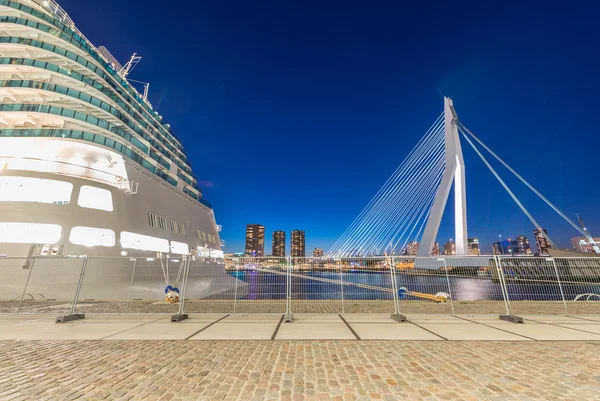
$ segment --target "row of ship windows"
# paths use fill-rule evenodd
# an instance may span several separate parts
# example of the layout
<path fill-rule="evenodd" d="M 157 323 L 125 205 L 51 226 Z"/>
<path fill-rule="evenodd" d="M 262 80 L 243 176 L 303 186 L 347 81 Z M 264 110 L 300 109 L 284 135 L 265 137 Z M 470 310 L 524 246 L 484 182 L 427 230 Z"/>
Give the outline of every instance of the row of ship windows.
<path fill-rule="evenodd" d="M 76 139 L 96 143 L 114 149 L 120 153 L 132 159 L 147 170 L 173 185 L 175 187 L 177 183 L 174 179 L 130 149 L 116 141 L 98 134 L 94 134 L 86 132 L 73 130 L 53 129 L 4 129 L 0 131 L 0 137 L 52 137 Z M 188 187 L 184 187 L 183 191 L 187 194 L 207 207 L 211 208 L 211 205 L 202 198 L 201 194 L 197 194 L 192 191 Z"/>
<path fill-rule="evenodd" d="M 18 87 L 31 88 L 50 91 L 78 99 L 84 102 L 100 108 L 119 119 L 123 122 L 136 133 L 141 136 L 153 145 L 165 156 L 169 157 L 169 153 L 138 127 L 139 120 L 131 120 L 117 109 L 113 107 L 109 104 L 99 99 L 81 91 L 63 86 L 30 80 L 0 80 L 0 87 Z M 170 164 L 155 152 L 144 145 L 141 149 L 166 168 L 170 170 Z M 177 165 L 185 170 L 186 166 L 175 158 L 171 157 L 170 159 Z M 115 96 L 114 100 L 118 102 L 118 98 Z M 134 117 L 129 109 L 131 118 Z M 126 108 L 125 103 L 120 106 Z M 97 124 L 92 119 L 92 124 Z"/>
<path fill-rule="evenodd" d="M 170 231 L 177 234 L 185 235 L 185 228 L 184 224 L 157 214 L 153 212 L 148 212 L 148 221 L 150 226 L 155 228 L 159 228 L 166 231 Z M 217 244 L 217 240 L 216 236 L 209 233 L 196 229 L 196 235 L 198 240 L 213 244 Z"/>
<path fill-rule="evenodd" d="M 177 221 L 171 220 L 159 215 L 149 211 L 148 216 L 149 225 L 155 228 L 159 228 L 166 231 L 170 231 L 177 234 L 185 235 L 185 228 L 184 224 Z"/>
<path fill-rule="evenodd" d="M 127 82 L 120 79 L 117 74 L 114 68 L 101 57 L 97 53 L 81 36 L 73 32 L 70 27 L 55 19 L 30 7 L 14 2 L 6 0 L 0 0 L 0 4 L 21 10 L 46 21 L 65 32 L 66 34 L 55 35 L 62 39 L 71 43 L 83 49 L 95 59 L 103 65 L 108 72 L 112 75 L 112 78 L 119 82 L 124 89 L 129 93 L 129 95 L 136 99 L 139 103 L 133 105 L 136 109 L 140 110 L 139 105 L 143 107 L 146 114 L 152 122 L 153 126 L 165 129 L 174 139 L 175 146 L 182 149 L 175 135 L 170 129 L 166 129 L 162 124 L 158 124 L 154 119 L 155 112 L 146 104 L 132 88 L 130 88 Z M 24 20 L 26 25 L 34 26 L 35 28 L 50 31 L 50 28 L 33 21 Z M 23 19 L 18 20 L 23 21 Z"/>
<path fill-rule="evenodd" d="M 0 202 L 29 202 L 46 203 L 64 205 L 69 204 L 72 195 L 73 185 L 68 182 L 53 180 L 28 177 L 8 176 L 0 177 Z M 113 211 L 113 203 L 111 191 L 93 186 L 83 185 L 80 189 L 77 204 L 82 207 L 87 208 L 106 211 Z"/>
<path fill-rule="evenodd" d="M 127 107 L 125 103 L 119 99 L 109 90 L 94 80 L 64 67 L 41 61 L 29 59 L 4 57 L 1 62 L 3 64 L 17 64 L 37 67 L 58 73 L 83 82 L 110 97 L 118 104 L 122 107 Z M 147 124 L 136 116 L 132 116 L 134 120 L 146 129 L 152 132 L 155 137 L 181 159 L 186 161 L 186 157 L 183 151 L 176 152 L 176 149 L 165 142 L 163 136 L 150 130 Z M 168 152 L 156 141 L 150 136 L 141 131 L 137 125 L 131 128 L 168 157 Z M 0 37 L 0 43 L 23 43 L 33 45 L 29 39 L 9 37 Z M 191 175 L 191 168 L 174 157 L 169 158 Z M 118 87 L 112 86 L 119 93 Z M 131 109 L 127 109 L 130 115 Z"/>
<path fill-rule="evenodd" d="M 55 224 L 12 222 L 0 222 L 0 243 L 50 244 L 55 244 L 59 242 L 62 234 L 62 226 Z M 190 254 L 189 244 L 130 232 L 122 231 L 120 235 L 120 244 L 123 249 L 129 249 L 186 255 Z M 71 229 L 69 236 L 70 244 L 92 247 L 98 246 L 107 247 L 114 247 L 116 243 L 116 233 L 112 230 L 103 228 L 76 226 Z M 222 251 L 198 247 L 199 256 L 223 257 Z"/>

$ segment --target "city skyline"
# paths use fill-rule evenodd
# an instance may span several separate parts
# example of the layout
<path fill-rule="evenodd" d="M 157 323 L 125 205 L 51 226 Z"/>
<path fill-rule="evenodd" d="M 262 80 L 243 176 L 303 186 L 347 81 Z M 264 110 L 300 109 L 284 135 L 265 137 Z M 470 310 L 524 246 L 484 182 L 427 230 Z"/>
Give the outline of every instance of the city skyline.
<path fill-rule="evenodd" d="M 228 253 L 245 249 L 242 232 L 247 221 L 256 221 L 289 232 L 301 225 L 308 232 L 307 247 L 329 249 L 406 155 L 437 113 L 443 95 L 452 97 L 470 128 L 569 217 L 581 212 L 592 235 L 600 233 L 600 216 L 595 212 L 600 189 L 586 184 L 585 171 L 592 171 L 600 139 L 587 135 L 586 146 L 572 139 L 580 133 L 594 132 L 596 92 L 595 57 L 587 50 L 595 45 L 592 13 L 577 14 L 548 3 L 542 15 L 535 5 L 523 4 L 516 15 L 498 4 L 483 12 L 480 7 L 440 5 L 444 9 L 432 21 L 427 5 L 366 7 L 357 12 L 340 13 L 337 7 L 322 5 L 318 14 L 307 13 L 307 7 L 291 4 L 241 5 L 234 16 L 224 4 L 193 4 L 190 14 L 164 19 L 155 12 L 161 3 L 151 0 L 142 7 L 134 2 L 88 2 L 85 8 L 70 0 L 60 3 L 85 30 L 91 41 L 106 45 L 119 60 L 127 60 L 134 51 L 143 57 L 130 78 L 152 83 L 148 97 L 186 144 L 202 190 L 213 206 Z M 478 237 L 484 249 L 502 234 L 531 233 L 532 225 L 470 150 L 465 149 L 469 235 Z M 569 239 L 578 233 L 520 186 L 514 190 L 541 225 L 548 229 L 559 248 L 571 248 Z M 198 67 L 202 75 L 192 80 L 182 77 L 183 60 L 165 64 L 157 59 L 177 59 L 176 54 L 189 54 L 185 62 Z M 442 243 L 453 236 L 451 219 L 444 217 L 437 240 Z M 153 23 L 166 24 L 172 33 L 168 36 L 145 28 Z M 135 13 L 138 22 L 114 23 L 108 31 L 105 23 Z M 253 171 L 267 173 L 246 181 L 243 176 L 250 158 Z M 464 23 L 477 25 L 477 37 L 457 27 Z M 187 36 L 186 27 L 198 25 L 200 40 Z M 274 13 L 284 16 L 286 25 L 265 17 Z M 393 17 L 401 10 L 406 19 L 401 25 Z M 511 32 L 501 32 L 507 18 L 511 21 Z M 206 24 L 197 24 L 196 15 L 201 15 Z M 111 10 L 117 8 L 121 11 L 116 17 Z"/>

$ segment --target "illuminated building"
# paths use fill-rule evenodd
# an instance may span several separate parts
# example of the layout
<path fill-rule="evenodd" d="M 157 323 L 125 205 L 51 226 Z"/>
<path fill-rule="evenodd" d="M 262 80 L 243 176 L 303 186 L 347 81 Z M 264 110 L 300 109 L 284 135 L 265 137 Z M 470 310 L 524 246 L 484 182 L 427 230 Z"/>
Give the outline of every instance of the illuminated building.
<path fill-rule="evenodd" d="M 410 241 L 407 245 L 405 249 L 403 250 L 402 255 L 407 256 L 416 256 L 419 248 L 419 242 L 415 241 Z"/>
<path fill-rule="evenodd" d="M 291 234 L 291 257 L 305 257 L 305 232 L 302 230 L 294 230 Z"/>
<path fill-rule="evenodd" d="M 439 243 L 437 242 L 435 242 L 432 251 L 432 256 L 435 256 L 440 255 L 440 250 Z"/>
<path fill-rule="evenodd" d="M 251 256 L 260 257 L 264 256 L 264 235 L 265 229 L 263 225 L 253 224 L 249 224 L 246 228 L 246 242 L 245 251 L 246 255 Z"/>
<path fill-rule="evenodd" d="M 444 255 L 456 255 L 456 246 L 454 242 L 451 239 L 447 241 L 444 246 Z"/>
<path fill-rule="evenodd" d="M 537 247 L 539 255 L 549 255 L 550 244 L 549 243 L 546 237 L 543 233 L 547 234 L 547 230 L 542 228 L 540 229 L 534 229 L 533 231 L 536 242 Z"/>
<path fill-rule="evenodd" d="M 529 241 L 527 237 L 522 235 L 518 236 L 517 236 L 516 240 L 517 244 L 518 254 L 523 255 L 528 255 L 532 254 Z"/>
<path fill-rule="evenodd" d="M 322 257 L 324 256 L 324 252 L 322 248 L 314 248 L 313 253 L 313 257 Z"/>
<path fill-rule="evenodd" d="M 279 257 L 285 257 L 285 231 L 274 231 L 272 239 L 272 256 Z"/>
<path fill-rule="evenodd" d="M 471 256 L 480 256 L 480 250 L 478 238 L 469 238 L 468 241 L 468 255 Z"/>

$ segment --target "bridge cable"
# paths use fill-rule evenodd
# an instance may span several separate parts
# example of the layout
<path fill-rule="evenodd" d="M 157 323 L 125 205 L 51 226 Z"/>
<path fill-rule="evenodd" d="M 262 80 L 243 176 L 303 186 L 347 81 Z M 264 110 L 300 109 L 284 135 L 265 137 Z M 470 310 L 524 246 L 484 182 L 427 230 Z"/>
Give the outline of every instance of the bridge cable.
<path fill-rule="evenodd" d="M 461 126 L 458 126 L 458 129 L 466 140 L 496 178 L 529 219 L 536 228 L 542 228 L 510 189 L 498 174 L 495 169 L 491 166 L 487 160 L 475 146 L 471 141 Z M 548 235 L 541 230 L 540 232 L 543 233 L 546 238 L 550 244 L 552 248 L 557 249 L 556 245 L 553 242 Z"/>
<path fill-rule="evenodd" d="M 506 163 L 495 153 L 489 148 L 467 128 L 459 121 L 457 122 L 464 131 L 465 131 L 474 139 L 495 158 L 503 165 L 520 180 L 539 197 L 572 226 L 585 237 L 586 233 L 582 229 L 571 220 L 561 211 L 538 191 L 528 182 L 514 170 Z"/>

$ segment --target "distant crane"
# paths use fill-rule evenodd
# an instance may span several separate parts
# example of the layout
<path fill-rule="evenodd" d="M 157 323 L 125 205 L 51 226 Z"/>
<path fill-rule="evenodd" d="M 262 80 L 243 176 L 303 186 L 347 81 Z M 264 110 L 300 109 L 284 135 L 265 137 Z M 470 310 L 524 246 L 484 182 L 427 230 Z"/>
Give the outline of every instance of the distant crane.
<path fill-rule="evenodd" d="M 585 237 L 587 238 L 595 253 L 599 253 L 600 255 L 600 249 L 598 245 L 593 238 L 585 226 L 581 217 L 580 217 L 578 213 L 577 216 L 579 224 L 584 232 Z"/>

